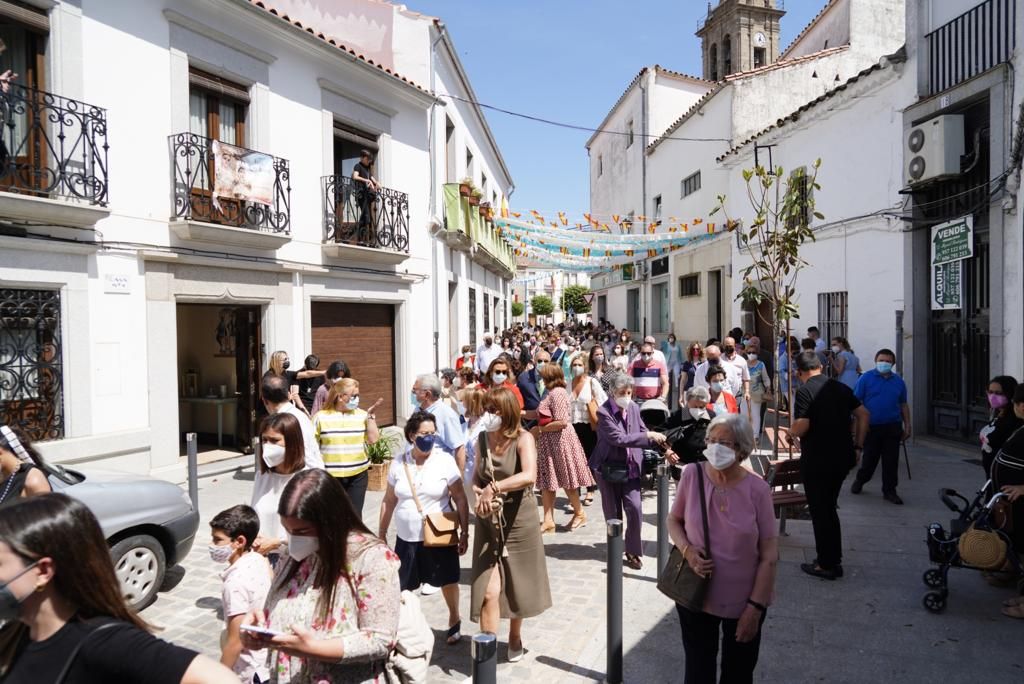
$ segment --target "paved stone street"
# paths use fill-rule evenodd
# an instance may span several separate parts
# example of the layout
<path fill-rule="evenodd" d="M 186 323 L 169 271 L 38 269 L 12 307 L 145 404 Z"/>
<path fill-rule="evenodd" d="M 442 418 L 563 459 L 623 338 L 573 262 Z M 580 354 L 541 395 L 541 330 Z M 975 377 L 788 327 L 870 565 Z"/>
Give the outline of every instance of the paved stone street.
<path fill-rule="evenodd" d="M 988 587 L 975 572 L 951 571 L 949 606 L 943 615 L 930 615 L 921 606 L 923 571 L 929 567 L 924 538 L 926 525 L 935 519 L 947 525 L 950 515 L 935 496 L 939 486 L 952 486 L 968 493 L 979 485 L 979 466 L 964 461 L 975 454 L 920 446 L 910 449 L 914 480 L 901 483 L 900 493 L 908 504 L 900 508 L 882 501 L 877 481 L 868 484 L 860 497 L 844 491 L 840 501 L 844 538 L 846 578 L 832 583 L 803 576 L 798 565 L 815 556 L 809 521 L 791 521 L 782 544 L 775 603 L 766 622 L 756 680 L 770 682 L 938 681 L 949 678 L 1000 682 L 1024 680 L 1023 625 L 999 614 L 999 603 L 1011 590 Z M 554 607 L 539 618 L 527 622 L 523 633 L 528 655 L 518 664 L 505 663 L 504 634 L 499 635 L 499 681 L 601 681 L 605 671 L 605 529 L 598 502 L 588 509 L 589 525 L 574 533 L 559 532 L 545 537 Z M 163 638 L 216 655 L 220 630 L 218 569 L 207 556 L 207 522 L 215 512 L 250 498 L 252 467 L 199 480 L 203 526 L 193 550 L 182 566 L 172 570 L 158 600 L 142 614 L 164 629 Z M 675 610 L 654 586 L 656 501 L 653 493 L 645 495 L 645 566 L 642 572 L 626 571 L 624 620 L 625 678 L 628 682 L 680 681 L 683 658 Z M 432 664 L 431 682 L 464 681 L 470 674 L 469 636 L 456 648 L 442 644 L 447 612 L 440 593 L 423 598 L 423 606 L 438 638 Z M 375 520 L 381 494 L 369 493 L 365 508 L 367 520 Z M 468 555 L 463 561 L 463 615 L 468 616 Z M 464 634 L 473 634 L 474 626 L 464 617 Z M 568 522 L 570 513 L 558 512 L 559 526 Z"/>

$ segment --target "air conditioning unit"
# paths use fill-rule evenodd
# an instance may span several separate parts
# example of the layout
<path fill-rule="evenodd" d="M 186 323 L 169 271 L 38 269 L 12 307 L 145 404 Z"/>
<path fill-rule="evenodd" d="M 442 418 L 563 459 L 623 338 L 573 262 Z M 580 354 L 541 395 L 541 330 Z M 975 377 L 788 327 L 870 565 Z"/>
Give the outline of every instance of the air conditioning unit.
<path fill-rule="evenodd" d="M 941 115 L 911 128 L 906 135 L 905 164 L 907 182 L 911 186 L 936 179 L 960 174 L 960 160 L 965 151 L 964 124 L 962 115 Z"/>

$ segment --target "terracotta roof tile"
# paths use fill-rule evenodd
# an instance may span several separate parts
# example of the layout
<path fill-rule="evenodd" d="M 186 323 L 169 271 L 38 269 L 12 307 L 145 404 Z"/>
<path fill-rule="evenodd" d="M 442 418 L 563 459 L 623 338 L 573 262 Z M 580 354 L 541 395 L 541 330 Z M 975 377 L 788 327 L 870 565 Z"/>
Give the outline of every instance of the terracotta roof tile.
<path fill-rule="evenodd" d="M 859 72 L 851 78 L 800 107 L 788 115 L 779 119 L 773 124 L 756 133 L 734 146 L 721 156 L 717 157 L 716 161 L 720 162 L 770 131 L 782 127 L 788 123 L 797 121 L 804 112 L 833 97 L 864 78 L 893 64 L 905 62 L 907 57 L 905 48 L 901 48 L 897 52 L 884 57 L 877 62 Z"/>
<path fill-rule="evenodd" d="M 676 120 L 656 139 L 645 150 L 650 153 L 676 130 L 701 107 L 716 94 L 735 81 L 759 75 L 771 71 L 807 62 L 849 49 L 849 46 L 840 46 L 829 48 L 796 58 L 777 62 L 758 68 L 731 74 L 715 84 L 711 89 L 688 109 Z"/>
<path fill-rule="evenodd" d="M 312 27 L 304 26 L 299 20 L 294 20 L 272 7 L 262 0 L 247 0 L 250 4 L 314 36 L 320 40 L 353 56 L 367 64 L 376 68 L 393 78 L 423 93 L 429 93 L 424 88 L 393 70 L 377 63 L 352 49 L 317 31 Z"/>

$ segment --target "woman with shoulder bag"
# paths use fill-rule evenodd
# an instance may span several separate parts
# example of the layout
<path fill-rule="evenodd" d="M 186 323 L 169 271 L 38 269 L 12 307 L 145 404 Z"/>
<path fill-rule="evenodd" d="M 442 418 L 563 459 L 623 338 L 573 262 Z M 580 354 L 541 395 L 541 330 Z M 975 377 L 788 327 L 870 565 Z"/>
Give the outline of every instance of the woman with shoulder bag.
<path fill-rule="evenodd" d="M 588 460 L 596 444 L 597 411 L 600 405 L 607 401 L 607 396 L 598 378 L 593 375 L 596 354 L 601 360 L 599 365 L 603 365 L 604 351 L 599 346 L 592 349 L 590 354 L 582 353 L 573 362 L 571 369 L 573 375 L 570 394 L 572 415 L 572 424 L 585 455 Z M 589 507 L 593 502 L 593 493 L 597 488 L 596 483 L 586 487 L 587 492 L 582 504 Z M 589 363 L 592 373 L 588 375 L 586 368 Z"/>
<path fill-rule="evenodd" d="M 747 361 L 750 377 L 750 401 L 746 404 L 741 404 L 741 410 L 745 407 L 750 416 L 755 443 L 759 443 L 762 427 L 762 404 L 773 401 L 772 392 L 772 384 L 764 362 L 758 358 L 756 346 L 748 344 L 746 349 L 747 355 Z"/>
<path fill-rule="evenodd" d="M 238 677 L 228 668 L 206 657 L 151 636 L 151 627 L 125 604 L 103 533 L 94 515 L 84 504 L 63 494 L 46 494 L 21 500 L 0 510 L 0 620 L 7 621 L 0 630 L 0 679 L 6 684 L 85 684 L 115 682 L 122 684 L 238 684 Z"/>
<path fill-rule="evenodd" d="M 537 471 L 537 457 L 534 437 L 522 428 L 518 401 L 508 389 L 500 388 L 488 392 L 485 398 L 485 431 L 478 437 L 474 489 L 476 498 L 471 601 L 471 619 L 479 622 L 481 631 L 497 634 L 500 618 L 510 618 L 508 662 L 518 662 L 523 656 L 522 628 L 524 619 L 539 615 L 552 605 L 542 537 L 537 521 L 536 497 L 532 494 Z"/>
<path fill-rule="evenodd" d="M 385 539 L 393 514 L 396 520 L 397 534 L 395 550 L 401 560 L 400 583 L 402 591 L 415 591 L 422 584 L 440 587 L 449 611 L 448 630 L 445 643 L 452 646 L 461 639 L 461 621 L 459 613 L 459 556 L 465 554 L 468 547 L 468 505 L 458 466 L 436 441 L 435 416 L 425 411 L 418 411 L 409 418 L 403 430 L 411 448 L 390 463 L 387 488 L 380 510 L 378 537 Z M 432 533 L 445 532 L 454 544 L 439 547 L 437 540 L 427 538 L 427 525 Z"/>
<path fill-rule="evenodd" d="M 632 401 L 634 379 L 626 374 L 618 374 L 611 380 L 611 396 L 598 410 L 597 443 L 590 460 L 590 467 L 595 471 L 602 498 L 602 506 L 605 519 L 621 519 L 625 510 L 625 562 L 631 569 L 642 569 L 642 548 L 641 535 L 642 513 L 640 494 L 643 456 L 642 449 L 666 443 L 665 435 L 647 430 L 641 418 L 639 406 Z M 671 459 L 675 454 L 667 454 Z"/>
<path fill-rule="evenodd" d="M 537 408 L 538 424 L 531 431 L 536 439 L 538 456 L 538 486 L 541 491 L 543 508 L 542 535 L 556 530 L 553 516 L 556 490 L 561 488 L 565 491 L 574 513 L 567 528 L 571 532 L 585 525 L 587 521 L 579 495 L 579 488 L 594 485 L 594 480 L 587 466 L 587 459 L 580 441 L 572 427 L 572 400 L 567 390 L 562 370 L 558 365 L 549 363 L 540 368 L 540 375 L 545 384 L 546 394 Z M 579 352 L 570 363 L 570 367 L 584 368 Z"/>
<path fill-rule="evenodd" d="M 741 463 L 752 453 L 754 446 L 753 434 L 746 418 L 735 414 L 723 414 L 711 421 L 707 431 L 706 463 L 688 464 L 683 470 L 672 509 L 667 520 L 669 534 L 676 548 L 695 575 L 706 581 L 700 609 L 689 608 L 677 603 L 685 655 L 685 684 L 713 684 L 717 679 L 717 656 L 721 645 L 721 682 L 751 683 L 758 656 L 761 632 L 767 609 L 772 601 L 778 555 L 778 536 L 769 485 L 745 469 Z"/>

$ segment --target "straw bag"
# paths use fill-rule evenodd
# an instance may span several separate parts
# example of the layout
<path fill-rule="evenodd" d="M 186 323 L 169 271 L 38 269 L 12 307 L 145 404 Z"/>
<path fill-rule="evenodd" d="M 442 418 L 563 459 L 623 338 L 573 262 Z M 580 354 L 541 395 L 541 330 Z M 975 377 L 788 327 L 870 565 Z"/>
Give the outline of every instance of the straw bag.
<path fill-rule="evenodd" d="M 710 580 L 707 576 L 700 576 L 696 574 L 677 547 L 673 547 L 665 567 L 658 579 L 657 589 L 686 609 L 695 612 L 702 611 Z M 703 530 L 706 549 L 703 556 L 707 559 L 711 559 L 711 543 L 708 528 L 708 517 L 702 464 L 696 463 L 701 504 Z"/>
<path fill-rule="evenodd" d="M 991 530 L 978 529 L 973 523 L 970 528 L 959 537 L 958 548 L 961 558 L 970 565 L 980 569 L 993 571 L 1002 569 L 1006 561 L 1007 553 L 1007 544 L 997 533 Z"/>
<path fill-rule="evenodd" d="M 411 489 L 417 510 L 423 519 L 423 546 L 428 547 L 443 547 L 456 546 L 458 542 L 458 513 L 454 511 L 429 513 L 425 515 L 419 499 L 406 461 L 402 463 Z M 452 508 L 450 497 L 449 499 L 449 508 Z"/>

